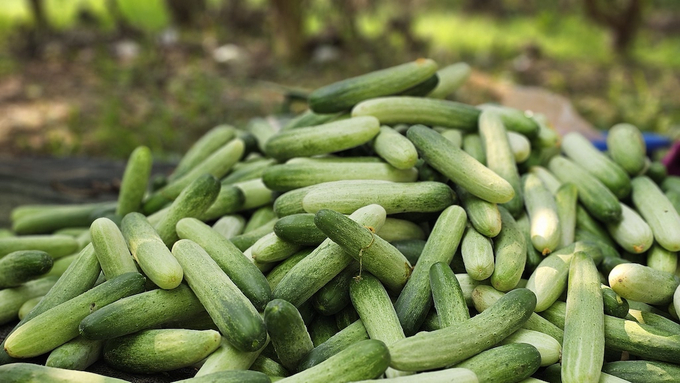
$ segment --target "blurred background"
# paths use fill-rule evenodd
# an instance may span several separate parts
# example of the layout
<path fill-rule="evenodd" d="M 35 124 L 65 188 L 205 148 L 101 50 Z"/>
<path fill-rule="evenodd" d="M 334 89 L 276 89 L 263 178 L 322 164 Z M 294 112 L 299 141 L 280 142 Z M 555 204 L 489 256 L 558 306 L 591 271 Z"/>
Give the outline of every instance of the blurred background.
<path fill-rule="evenodd" d="M 334 81 L 424 57 L 435 59 L 442 67 L 464 60 L 474 69 L 472 79 L 451 98 L 474 104 L 512 97 L 506 90 L 516 85 L 539 87 L 572 101 L 575 110 L 597 129 L 604 130 L 619 122 L 629 122 L 644 130 L 680 139 L 680 1 L 674 0 L 345 0 L 1 0 L 0 5 L 0 152 L 10 156 L 43 155 L 55 157 L 89 156 L 124 160 L 138 144 L 148 145 L 156 158 L 174 161 L 204 132 L 221 123 L 244 126 L 251 118 L 270 115 L 290 115 L 306 109 L 299 98 L 311 90 Z"/>

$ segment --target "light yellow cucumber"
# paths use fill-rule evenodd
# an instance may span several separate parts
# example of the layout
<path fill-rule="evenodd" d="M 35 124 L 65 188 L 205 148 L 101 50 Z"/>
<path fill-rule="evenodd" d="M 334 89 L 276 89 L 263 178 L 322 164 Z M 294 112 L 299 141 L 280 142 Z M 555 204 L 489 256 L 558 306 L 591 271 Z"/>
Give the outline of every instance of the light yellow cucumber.
<path fill-rule="evenodd" d="M 651 228 L 639 214 L 634 210 L 621 202 L 622 214 L 622 218 L 620 222 L 606 224 L 607 229 L 614 240 L 625 250 L 631 253 L 638 254 L 647 251 L 652 245 L 654 241 L 654 237 Z"/>
<path fill-rule="evenodd" d="M 557 207 L 554 196 L 544 186 L 538 177 L 530 173 L 524 175 L 524 182 L 523 186 L 525 197 L 525 203 L 531 226 L 531 240 L 533 247 L 544 255 L 548 254 L 555 250 L 560 244 L 560 239 L 561 231 L 559 217 L 557 213 Z"/>

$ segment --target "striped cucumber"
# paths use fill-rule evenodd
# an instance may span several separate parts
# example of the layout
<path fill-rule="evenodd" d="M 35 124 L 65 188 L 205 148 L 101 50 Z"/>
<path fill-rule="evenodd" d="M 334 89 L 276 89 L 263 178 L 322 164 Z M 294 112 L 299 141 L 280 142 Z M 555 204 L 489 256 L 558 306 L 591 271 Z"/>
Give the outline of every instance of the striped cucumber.
<path fill-rule="evenodd" d="M 621 202 L 622 216 L 621 221 L 616 223 L 607 223 L 606 226 L 611 236 L 624 250 L 636 254 L 645 252 L 651 247 L 654 241 L 654 237 L 651 228 L 639 214 L 634 210 Z"/>
<path fill-rule="evenodd" d="M 523 329 L 519 329 L 513 334 L 503 340 L 500 344 L 502 345 L 514 343 L 524 343 L 532 345 L 539 351 L 541 358 L 540 365 L 543 367 L 551 365 L 560 361 L 562 346 L 556 339 L 544 333 L 538 331 Z"/>
<path fill-rule="evenodd" d="M 680 382 L 680 367 L 676 364 L 652 361 L 644 360 L 628 360 L 624 361 L 617 361 L 604 364 L 602 371 L 609 374 L 626 380 L 633 383 Z"/>
<path fill-rule="evenodd" d="M 300 361 L 314 346 L 301 315 L 295 306 L 288 302 L 280 299 L 274 299 L 268 303 L 264 311 L 264 320 L 274 348 L 283 366 L 291 371 L 295 371 Z"/>
<path fill-rule="evenodd" d="M 523 188 L 525 196 L 525 203 L 531 226 L 530 232 L 532 245 L 545 256 L 557 249 L 560 244 L 560 237 L 561 231 L 556 201 L 554 197 L 543 184 L 538 177 L 530 173 L 524 175 L 523 184 Z"/>
<path fill-rule="evenodd" d="M 140 211 L 143 199 L 147 189 L 153 161 L 151 152 L 149 148 L 145 146 L 138 146 L 130 155 L 123 175 L 121 180 L 118 200 L 116 208 L 116 215 L 122 217 L 131 212 Z"/>
<path fill-rule="evenodd" d="M 209 376 L 214 373 L 222 371 L 243 370 L 248 370 L 266 346 L 265 344 L 258 350 L 250 352 L 238 350 L 227 341 L 225 337 L 222 337 L 218 348 L 211 354 L 206 359 L 194 377 Z"/>
<path fill-rule="evenodd" d="M 296 253 L 301 249 L 301 246 L 296 244 L 285 241 L 272 232 L 262 237 L 250 247 L 252 258 L 258 263 L 268 263 L 281 261 L 286 259 Z"/>
<path fill-rule="evenodd" d="M 653 180 L 646 176 L 637 176 L 632 181 L 632 198 L 634 206 L 650 227 L 654 235 L 654 239 L 667 250 L 675 252 L 680 250 L 680 221 L 680 215 L 675 209 L 672 204 Z"/>
<path fill-rule="evenodd" d="M 631 176 L 636 176 L 642 173 L 646 165 L 646 145 L 643 137 L 639 129 L 634 125 L 623 123 L 615 125 L 609 129 L 606 140 L 607 144 L 607 149 L 609 156 Z"/>
<path fill-rule="evenodd" d="M 490 278 L 491 284 L 495 289 L 505 292 L 509 291 L 517 286 L 525 269 L 527 248 L 526 237 L 511 214 L 504 207 L 499 207 L 501 214 L 503 224 L 500 234 L 493 240 L 493 246 L 495 257 L 494 271 Z"/>
<path fill-rule="evenodd" d="M 416 149 L 412 142 L 402 135 L 393 129 L 387 126 L 381 126 L 379 134 L 375 138 L 373 142 L 373 148 L 377 155 L 383 159 L 388 163 L 397 169 L 409 169 L 415 166 L 418 159 L 418 154 Z"/>

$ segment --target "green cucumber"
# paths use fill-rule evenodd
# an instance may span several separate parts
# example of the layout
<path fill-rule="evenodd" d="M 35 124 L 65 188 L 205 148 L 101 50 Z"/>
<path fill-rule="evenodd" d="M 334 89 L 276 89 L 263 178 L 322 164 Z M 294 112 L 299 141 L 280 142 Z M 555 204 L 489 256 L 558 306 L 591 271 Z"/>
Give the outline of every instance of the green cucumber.
<path fill-rule="evenodd" d="M 563 382 L 567 383 L 594 382 L 598 381 L 604 358 L 605 340 L 603 299 L 598 273 L 595 265 L 591 258 L 582 252 L 576 252 L 572 258 L 569 269 L 568 288 L 565 317 L 564 338 L 561 363 L 562 367 L 561 374 Z"/>
<path fill-rule="evenodd" d="M 232 244 L 238 248 L 242 252 L 249 248 L 256 242 L 261 238 L 268 234 L 273 232 L 273 229 L 278 219 L 275 218 L 270 221 L 255 229 L 248 233 L 246 233 L 233 237 L 229 239 Z"/>
<path fill-rule="evenodd" d="M 489 202 L 502 203 L 508 202 L 513 198 L 515 193 L 513 187 L 504 179 L 447 140 L 442 138 L 440 134 L 433 130 L 421 125 L 417 125 L 410 128 L 407 133 L 407 137 L 411 140 L 427 163 L 457 184 L 472 194 Z"/>
<path fill-rule="evenodd" d="M 518 164 L 522 163 L 528 159 L 531 153 L 531 144 L 529 140 L 523 135 L 519 133 L 511 131 L 507 132 L 509 144 L 514 157 L 515 162 Z"/>
<path fill-rule="evenodd" d="M 680 366 L 675 364 L 643 360 L 629 360 L 625 361 L 617 361 L 604 364 L 602 371 L 633 383 L 680 382 Z"/>
<path fill-rule="evenodd" d="M 496 237 L 501 230 L 502 226 L 501 214 L 496 203 L 489 202 L 473 195 L 462 187 L 456 186 L 454 190 L 461 201 L 461 205 L 465 210 L 471 224 L 479 233 L 491 238 Z"/>
<path fill-rule="evenodd" d="M 570 245 L 574 240 L 576 224 L 578 197 L 578 190 L 573 183 L 565 183 L 558 188 L 554 195 L 560 227 L 560 243 L 557 248 L 564 247 Z"/>
<path fill-rule="evenodd" d="M 450 187 L 443 183 L 435 182 L 415 182 L 401 183 L 373 180 L 349 180 L 323 183 L 317 185 L 303 196 L 302 203 L 304 211 L 310 213 L 315 213 L 322 209 L 330 209 L 344 214 L 348 214 L 361 207 L 371 204 L 379 204 L 386 210 L 387 214 L 391 214 L 407 212 L 438 212 L 453 204 L 456 198 Z"/>
<path fill-rule="evenodd" d="M 161 288 L 172 289 L 176 287 L 181 283 L 183 276 L 183 271 L 180 265 L 164 243 L 156 231 L 142 214 L 133 212 L 125 216 L 121 223 L 121 230 L 130 250 L 143 272 L 151 281 Z"/>
<path fill-rule="evenodd" d="M 309 326 L 309 332 L 315 348 L 329 339 L 339 331 L 334 316 L 318 315 L 320 316 L 316 316 Z"/>
<path fill-rule="evenodd" d="M 314 250 L 310 248 L 305 248 L 277 265 L 266 275 L 266 278 L 270 287 L 270 290 L 273 290 L 288 272 L 303 259 L 311 253 Z"/>
<path fill-rule="evenodd" d="M 544 185 L 551 193 L 556 194 L 558 189 L 564 183 L 556 178 L 556 177 L 551 171 L 546 168 L 542 166 L 531 166 L 528 172 L 537 176 L 541 180 Z"/>
<path fill-rule="evenodd" d="M 57 259 L 75 253 L 79 247 L 77 242 L 72 236 L 64 235 L 38 235 L 29 235 L 0 238 L 0 259 L 11 253 L 21 250 L 36 250 L 43 251 L 49 254 L 52 258 Z"/>
<path fill-rule="evenodd" d="M 258 371 L 246 370 L 228 370 L 226 371 L 220 371 L 212 373 L 208 375 L 200 376 L 196 376 L 192 378 L 176 381 L 176 383 L 241 383 L 245 382 L 250 383 L 272 383 L 270 377 L 263 373 Z"/>
<path fill-rule="evenodd" d="M 680 236 L 677 235 L 680 231 L 680 215 L 675 209 L 672 204 L 658 186 L 648 176 L 638 176 L 633 179 L 632 184 L 632 198 L 634 206 L 650 227 L 654 235 L 654 239 L 662 246 L 669 251 L 675 252 L 680 251 Z"/>
<path fill-rule="evenodd" d="M 228 185 L 222 184 L 219 192 L 214 202 L 201 214 L 197 217 L 203 221 L 209 221 L 217 219 L 228 214 L 232 214 L 241 210 L 245 203 L 246 197 L 242 189 L 233 185 Z"/>
<path fill-rule="evenodd" d="M 232 185 L 239 182 L 242 182 L 258 178 L 262 178 L 264 171 L 269 167 L 277 163 L 275 159 L 266 158 L 262 158 L 249 162 L 239 162 L 234 165 L 233 171 L 221 180 L 222 185 Z"/>
<path fill-rule="evenodd" d="M 516 289 L 503 296 L 493 305 L 482 313 L 458 325 L 429 332 L 424 332 L 404 339 L 393 344 L 389 348 L 392 359 L 390 366 L 396 369 L 407 371 L 423 371 L 455 364 L 494 346 L 521 327 L 529 318 L 535 306 L 535 297 L 532 292 L 526 289 Z"/>
<path fill-rule="evenodd" d="M 670 273 L 654 269 L 650 267 L 634 263 L 626 263 L 618 265 L 612 269 L 608 277 L 610 286 L 617 294 L 626 299 L 645 303 L 658 305 L 672 303 L 674 293 L 680 283 L 680 277 Z M 649 286 L 654 286 L 654 288 L 649 288 Z"/>
<path fill-rule="evenodd" d="M 19 309 L 17 314 L 20 321 L 27 315 L 42 299 L 45 295 L 41 295 L 29 299 L 24 302 Z M 7 310 L 8 314 L 12 312 L 11 310 Z M 2 298 L 7 298 L 6 296 Z M 15 302 L 11 302 L 15 304 Z M 55 280 L 56 282 L 56 277 Z"/>
<path fill-rule="evenodd" d="M 18 286 L 32 279 L 34 279 L 50 271 L 53 266 L 53 259 L 50 255 L 43 251 L 35 250 L 18 250 L 0 258 L 0 289 Z"/>
<path fill-rule="evenodd" d="M 634 210 L 621 202 L 622 216 L 621 221 L 616 223 L 607 223 L 606 226 L 611 236 L 616 242 L 620 246 L 627 251 L 636 254 L 645 252 L 651 247 L 654 241 L 654 237 L 651 228 L 639 214 Z"/>
<path fill-rule="evenodd" d="M 627 300 L 621 297 L 608 286 L 603 284 L 602 283 L 601 287 L 603 299 L 604 314 L 621 318 L 625 318 L 629 313 L 629 305 Z"/>
<path fill-rule="evenodd" d="M 285 377 L 290 375 L 289 371 L 275 360 L 267 357 L 261 354 L 254 362 L 250 368 L 250 370 L 254 371 L 258 371 L 263 373 L 267 375 L 266 383 L 270 383 L 269 376 Z"/>
<path fill-rule="evenodd" d="M 512 199 L 502 205 L 514 216 L 519 216 L 524 210 L 523 192 L 518 171 L 510 145 L 506 128 L 505 127 L 498 112 L 492 109 L 490 110 L 484 110 L 479 117 L 479 133 L 484 145 L 484 149 L 486 154 L 486 166 L 507 181 L 512 187 L 514 191 L 514 195 Z"/>
<path fill-rule="evenodd" d="M 631 176 L 636 176 L 642 173 L 646 165 L 646 145 L 641 132 L 636 126 L 624 123 L 620 123 L 615 125 L 609 129 L 606 140 L 607 144 L 607 149 L 609 156 Z"/>
<path fill-rule="evenodd" d="M 363 324 L 363 322 L 359 319 L 332 336 L 326 341 L 317 346 L 307 354 L 299 364 L 298 370 L 303 371 L 319 364 L 352 345 L 361 341 L 369 339 L 366 329 Z"/>
<path fill-rule="evenodd" d="M 330 122 L 340 118 L 345 114 L 341 113 L 322 114 L 314 113 L 310 108 L 302 113 L 288 121 L 281 129 L 282 131 L 303 127 L 314 126 L 319 125 Z"/>
<path fill-rule="evenodd" d="M 431 91 L 436 87 L 439 81 L 437 74 L 433 74 L 433 75 L 421 82 L 403 91 L 398 93 L 398 95 L 410 96 L 414 96 L 418 97 L 427 95 Z"/>
<path fill-rule="evenodd" d="M 492 287 L 500 291 L 506 292 L 516 287 L 520 280 L 525 269 L 527 248 L 526 237 L 517 223 L 510 213 L 502 207 L 499 207 L 503 223 L 502 228 L 498 236 L 493 240 L 493 246 L 495 257 L 494 269 L 490 279 Z"/>
<path fill-rule="evenodd" d="M 649 164 L 643 174 L 651 179 L 658 184 L 662 184 L 665 179 L 668 175 L 668 169 L 664 164 L 659 161 L 649 161 Z"/>
<path fill-rule="evenodd" d="M 280 132 L 267 139 L 265 150 L 267 155 L 280 161 L 296 157 L 305 157 L 336 152 L 355 147 L 368 142 L 378 134 L 380 129 L 380 122 L 374 117 L 366 116 L 331 122 L 326 124 Z"/>
<path fill-rule="evenodd" d="M 113 202 L 108 202 L 88 203 L 76 205 L 23 205 L 13 209 L 11 215 L 12 227 L 12 231 L 18 235 L 41 234 L 51 233 L 62 228 L 73 227 L 88 227 L 93 220 L 93 213 L 102 208 L 115 208 L 117 202 Z"/>
<path fill-rule="evenodd" d="M 430 286 L 432 291 L 433 301 L 438 317 L 440 328 L 449 327 L 465 321 L 471 317 L 466 302 L 465 297 L 458 280 L 448 264 L 441 262 L 437 262 L 432 265 L 429 271 Z"/>
<path fill-rule="evenodd" d="M 94 311 L 123 297 L 135 294 L 143 291 L 145 279 L 140 273 L 127 273 L 116 277 L 78 296 L 56 306 L 34 317 L 26 322 L 8 336 L 5 342 L 5 349 L 10 356 L 22 358 L 37 356 L 50 351 L 62 344 L 78 336 L 78 325 L 82 319 Z"/>
<path fill-rule="evenodd" d="M 312 302 L 315 309 L 320 313 L 327 316 L 337 314 L 349 304 L 351 303 L 350 293 L 350 286 L 357 276 L 359 272 L 359 266 L 358 262 L 353 262 L 318 291 L 314 296 Z"/>
<path fill-rule="evenodd" d="M 526 210 L 530 221 L 530 228 L 531 242 L 535 249 L 545 256 L 557 249 L 560 244 L 560 237 L 561 231 L 559 218 L 557 210 L 557 205 L 554 197 L 537 176 L 529 173 L 523 176 L 523 190 L 526 198 L 525 199 Z"/>
<path fill-rule="evenodd" d="M 319 88 L 312 92 L 308 98 L 310 109 L 316 113 L 335 113 L 347 110 L 363 100 L 400 93 L 426 80 L 436 73 L 437 65 L 433 60 L 420 58 L 414 61 L 347 79 Z"/>
<path fill-rule="evenodd" d="M 237 349 L 229 343 L 225 337 L 222 337 L 218 348 L 211 354 L 206 359 L 194 377 L 199 377 L 210 376 L 215 373 L 223 371 L 244 370 L 249 369 L 254 362 L 269 342 L 269 341 L 258 350 L 250 352 L 242 351 Z"/>
<path fill-rule="evenodd" d="M 266 141 L 271 137 L 276 134 L 278 129 L 271 120 L 263 118 L 257 117 L 249 120 L 246 126 L 245 130 L 249 133 L 255 138 L 258 148 L 260 152 L 264 152 Z"/>
<path fill-rule="evenodd" d="M 455 64 L 450 65 L 438 70 L 436 73 L 439 80 L 437 86 L 426 96 L 430 98 L 443 99 L 453 93 L 465 83 L 469 77 L 471 72 L 470 66 L 464 62 L 460 62 Z"/>
<path fill-rule="evenodd" d="M 369 339 L 355 343 L 324 361 L 318 364 L 279 381 L 282 383 L 315 383 L 338 382 L 347 382 L 365 379 L 373 379 L 383 374 L 390 364 L 390 353 L 387 347 L 383 342 L 376 340 Z"/>
<path fill-rule="evenodd" d="M 119 379 L 89 372 L 43 366 L 38 364 L 28 363 L 15 363 L 1 366 L 0 367 L 0 374 L 3 378 L 3 383 L 89 383 L 93 382 L 104 383 L 127 383 L 126 380 Z"/>
<path fill-rule="evenodd" d="M 144 330 L 137 333 L 116 338 L 107 341 L 104 346 L 103 357 L 107 364 L 119 370 L 135 373 L 145 373 L 145 374 L 169 371 L 193 365 L 205 358 L 218 348 L 221 339 L 219 333 L 213 330 L 159 329 L 157 330 Z"/>
<path fill-rule="evenodd" d="M 530 139 L 535 139 L 539 136 L 540 128 L 539 124 L 533 117 L 533 113 L 530 111 L 525 112 L 517 109 L 496 104 L 487 103 L 477 106 L 483 111 L 492 111 L 497 113 L 501 118 L 503 123 L 509 131 L 513 131 L 523 135 Z"/>
<path fill-rule="evenodd" d="M 630 308 L 624 317 L 622 318 L 636 321 L 648 325 L 653 326 L 671 333 L 680 333 L 680 324 L 673 320 L 653 312 L 645 311 Z"/>
<path fill-rule="evenodd" d="M 238 211 L 244 211 L 262 207 L 270 204 L 274 198 L 274 194 L 263 182 L 261 178 L 257 178 L 249 180 L 235 183 L 232 185 L 241 190 L 244 196 L 244 200 Z"/>
<path fill-rule="evenodd" d="M 381 126 L 379 134 L 374 139 L 373 144 L 373 148 L 377 155 L 383 159 L 388 163 L 397 169 L 401 169 L 406 170 L 414 167 L 418 159 L 418 153 L 412 142 L 402 135 L 393 129 L 387 126 Z"/>
<path fill-rule="evenodd" d="M 541 365 L 541 355 L 537 349 L 532 345 L 527 343 L 512 343 L 498 346 L 482 352 L 468 359 L 461 363 L 455 365 L 456 368 L 464 368 L 473 371 L 477 376 L 480 383 L 515 383 L 531 376 L 538 370 Z"/>
<path fill-rule="evenodd" d="M 479 233 L 472 227 L 468 227 L 465 231 L 461 243 L 461 254 L 466 272 L 472 278 L 476 280 L 484 280 L 490 277 L 494 271 L 494 257 L 493 248 L 490 240 L 486 237 Z"/>
<path fill-rule="evenodd" d="M 211 228 L 226 238 L 230 239 L 240 234 L 242 234 L 246 224 L 246 220 L 242 215 L 230 215 L 224 216 L 216 221 Z"/>
<path fill-rule="evenodd" d="M 384 225 L 377 233 L 378 236 L 389 242 L 404 240 L 423 240 L 426 236 L 422 228 L 417 224 L 409 220 L 394 218 L 387 218 Z"/>
<path fill-rule="evenodd" d="M 555 339 L 548 335 L 538 331 L 523 329 L 519 329 L 500 343 L 501 345 L 517 343 L 524 343 L 532 345 L 539 351 L 541 359 L 540 364 L 543 367 L 559 362 L 561 355 L 562 345 Z"/>
<path fill-rule="evenodd" d="M 292 371 L 296 370 L 299 363 L 304 356 L 314 348 L 313 343 L 300 313 L 295 306 L 288 302 L 280 299 L 274 299 L 268 303 L 264 311 L 264 320 L 274 348 L 283 366 Z"/>
<path fill-rule="evenodd" d="M 400 251 L 409 261 L 413 265 L 415 265 L 423 250 L 426 244 L 426 240 L 398 240 L 398 241 L 389 242 Z"/>
<path fill-rule="evenodd" d="M 267 336 L 265 325 L 263 319 L 250 301 L 222 270 L 206 251 L 194 242 L 186 239 L 181 239 L 173 245 L 172 253 L 177 259 L 184 270 L 184 276 L 187 282 L 212 318 L 222 334 L 236 348 L 243 351 L 255 351 L 259 349 L 265 344 Z"/>
<path fill-rule="evenodd" d="M 276 217 L 275 213 L 272 206 L 264 206 L 255 210 L 250 217 L 245 225 L 243 229 L 243 233 L 248 233 L 264 225 L 269 222 Z"/>
<path fill-rule="evenodd" d="M 463 132 L 458 129 L 450 129 L 442 128 L 440 131 L 439 127 L 433 127 L 433 129 L 440 133 L 443 137 L 452 142 L 456 147 L 462 147 Z"/>
<path fill-rule="evenodd" d="M 484 150 L 483 142 L 479 134 L 475 132 L 476 133 L 468 133 L 464 135 L 461 147 L 464 151 L 475 159 L 482 164 L 486 163 L 486 154 Z"/>
<path fill-rule="evenodd" d="M 85 338 L 95 340 L 104 340 L 130 334 L 140 330 L 158 327 L 170 321 L 188 317 L 204 311 L 203 306 L 190 288 L 186 284 L 181 284 L 173 290 L 156 289 L 121 299 L 89 315 L 80 322 L 79 331 Z"/>
<path fill-rule="evenodd" d="M 294 214 L 305 213 L 302 203 L 305 196 L 312 190 L 318 186 L 316 185 L 306 187 L 293 190 L 284 193 L 276 198 L 273 205 L 274 210 L 278 217 L 282 217 Z"/>
<path fill-rule="evenodd" d="M 258 240 L 257 242 L 252 245 L 251 250 L 252 258 L 259 263 L 270 263 L 284 260 L 296 253 L 300 250 L 301 246 L 284 240 L 279 237 L 274 233 L 269 233 Z"/>
<path fill-rule="evenodd" d="M 116 215 L 122 217 L 131 212 L 140 211 L 143 199 L 147 189 L 153 161 L 151 152 L 149 148 L 145 146 L 138 146 L 130 155 L 120 184 L 120 188 L 116 210 Z"/>
<path fill-rule="evenodd" d="M 274 226 L 274 233 L 282 239 L 288 242 L 304 246 L 317 246 L 324 241 L 327 237 L 322 231 L 318 229 L 314 223 L 314 214 L 310 213 L 302 213 L 285 216 L 278 220 Z"/>
<path fill-rule="evenodd" d="M 137 272 L 137 266 L 128 248 L 124 237 L 117 225 L 109 219 L 103 217 L 95 220 L 90 227 L 90 234 L 92 239 L 92 243 L 104 275 L 109 279 L 121 274 L 128 272 Z"/>
<path fill-rule="evenodd" d="M 345 328 L 353 323 L 359 319 L 360 319 L 358 314 L 355 308 L 351 305 L 347 305 L 341 310 L 336 314 L 334 315 L 337 327 L 341 330 Z"/>
<path fill-rule="evenodd" d="M 621 207 L 617 197 L 599 180 L 582 167 L 569 159 L 561 156 L 555 156 L 550 161 L 548 166 L 551 172 L 562 182 L 570 182 L 576 185 L 578 192 L 578 197 L 580 202 L 593 217 L 603 222 L 617 222 L 621 220 Z"/>
<path fill-rule="evenodd" d="M 236 135 L 236 131 L 232 126 L 226 125 L 218 125 L 204 133 L 199 139 L 195 141 L 192 145 L 182 157 L 173 171 L 168 177 L 168 181 L 172 182 L 184 175 L 203 161 L 208 157 L 233 139 Z"/>
<path fill-rule="evenodd" d="M 619 198 L 625 198 L 631 191 L 630 178 L 624 169 L 594 146 L 593 143 L 579 132 L 571 132 L 564 135 L 561 145 L 562 150 L 572 161 L 585 169 L 602 183 L 613 193 Z"/>
<path fill-rule="evenodd" d="M 46 366 L 74 370 L 84 370 L 96 362 L 100 358 L 103 347 L 103 341 L 91 340 L 79 336 L 74 339 L 54 349 L 49 355 L 45 363 Z"/>
<path fill-rule="evenodd" d="M 44 277 L 27 282 L 17 287 L 9 288 L 0 290 L 0 325 L 16 320 L 22 306 L 29 300 L 35 298 L 44 296 L 54 285 L 58 278 L 53 276 L 51 277 Z"/>

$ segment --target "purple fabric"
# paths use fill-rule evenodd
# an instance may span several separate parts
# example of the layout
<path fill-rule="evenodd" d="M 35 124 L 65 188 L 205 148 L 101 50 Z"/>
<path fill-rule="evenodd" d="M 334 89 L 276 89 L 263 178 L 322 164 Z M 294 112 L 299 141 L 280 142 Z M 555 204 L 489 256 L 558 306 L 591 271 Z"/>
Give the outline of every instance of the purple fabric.
<path fill-rule="evenodd" d="M 680 176 L 680 141 L 676 141 L 671 147 L 669 151 L 666 155 L 662 161 L 667 168 L 669 175 L 673 175 Z"/>

